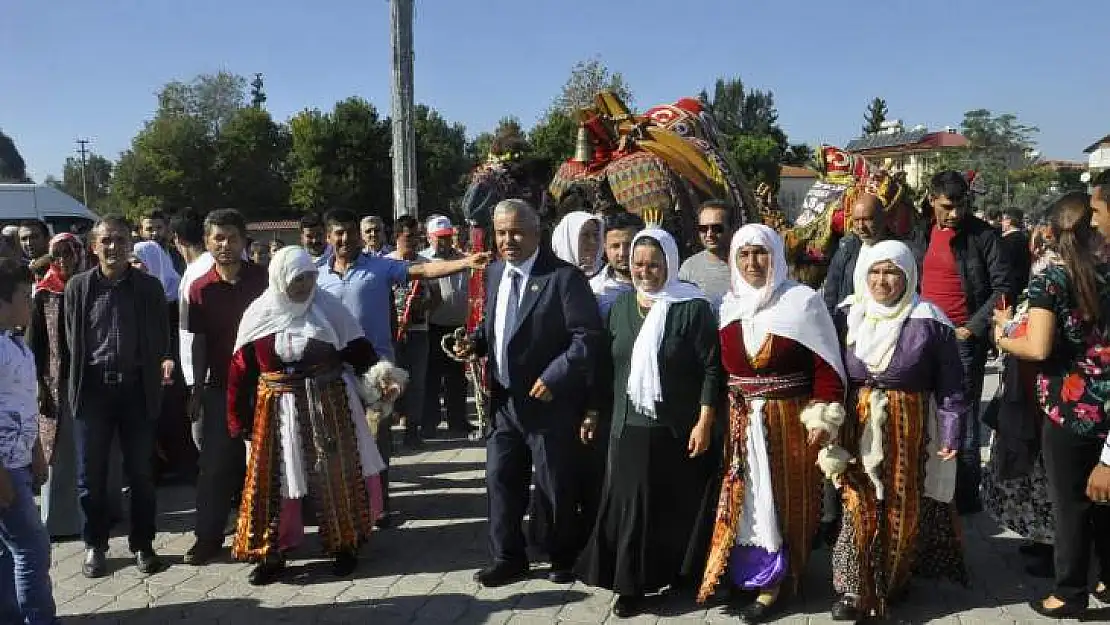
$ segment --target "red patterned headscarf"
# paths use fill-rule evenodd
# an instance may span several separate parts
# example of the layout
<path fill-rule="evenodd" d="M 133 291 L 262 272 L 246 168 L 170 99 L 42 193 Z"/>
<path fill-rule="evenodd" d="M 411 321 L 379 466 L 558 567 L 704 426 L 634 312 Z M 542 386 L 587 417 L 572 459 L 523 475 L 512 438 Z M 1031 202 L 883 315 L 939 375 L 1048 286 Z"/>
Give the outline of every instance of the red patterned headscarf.
<path fill-rule="evenodd" d="M 85 267 L 86 255 L 84 246 L 76 236 L 70 233 L 61 233 L 56 235 L 50 240 L 48 249 L 51 256 L 55 259 L 51 264 L 46 274 L 36 285 L 38 289 L 45 290 L 52 293 L 60 294 L 64 291 L 65 283 L 60 271 L 57 259 L 61 256 L 63 250 L 67 249 L 71 251 L 76 261 L 75 273 L 83 271 Z"/>

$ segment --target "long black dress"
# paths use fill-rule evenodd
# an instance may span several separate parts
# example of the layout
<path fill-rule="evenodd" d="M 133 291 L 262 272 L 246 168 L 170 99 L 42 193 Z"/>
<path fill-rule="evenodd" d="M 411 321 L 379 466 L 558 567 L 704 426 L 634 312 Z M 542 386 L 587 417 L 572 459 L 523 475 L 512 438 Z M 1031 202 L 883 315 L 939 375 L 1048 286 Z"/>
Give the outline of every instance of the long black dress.
<path fill-rule="evenodd" d="M 608 463 L 597 521 L 576 570 L 581 580 L 590 585 L 609 589 L 621 595 L 642 595 L 685 580 L 695 581 L 700 577 L 707 552 L 718 482 L 719 448 L 713 444 L 706 453 L 690 459 L 687 447 L 691 430 L 698 421 L 701 405 L 721 405 L 723 378 L 715 318 L 709 304 L 702 299 L 672 304 L 668 312 L 659 358 L 664 400 L 657 405 L 657 419 L 637 412 L 626 392 L 633 346 L 644 319 L 633 292 L 619 297 L 609 312 L 607 327 L 612 359 L 612 383 L 605 386 L 613 404 Z"/>

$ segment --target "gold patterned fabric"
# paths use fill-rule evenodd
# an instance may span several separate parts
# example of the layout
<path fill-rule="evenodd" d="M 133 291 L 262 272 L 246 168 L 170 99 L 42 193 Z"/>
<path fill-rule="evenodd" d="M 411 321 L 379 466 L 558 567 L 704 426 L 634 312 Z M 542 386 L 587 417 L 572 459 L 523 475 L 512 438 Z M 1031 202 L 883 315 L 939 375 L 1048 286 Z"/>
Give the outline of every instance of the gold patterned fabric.
<path fill-rule="evenodd" d="M 237 560 L 257 561 L 279 551 L 278 534 L 281 505 L 282 454 L 279 433 L 281 396 L 288 393 L 295 395 L 303 458 L 309 485 L 308 493 L 316 505 L 320 536 L 325 552 L 330 554 L 357 548 L 369 535 L 372 529 L 369 496 L 362 472 L 346 386 L 336 370 L 324 373 L 306 374 L 262 373 L 259 381 L 251 443 L 251 450 L 232 553 Z"/>
<path fill-rule="evenodd" d="M 701 603 L 713 595 L 728 566 L 730 554 L 735 545 L 743 511 L 745 476 L 749 468 L 745 454 L 749 412 L 747 401 L 758 393 L 767 392 L 763 413 L 776 514 L 787 554 L 789 587 L 796 592 L 809 555 L 811 542 L 820 521 L 821 497 L 821 473 L 815 462 L 816 451 L 807 445 L 808 434 L 799 416 L 809 402 L 810 380 L 766 376 L 759 378 L 730 378 L 729 439 L 725 446 L 724 475 L 706 568 L 697 597 Z M 762 367 L 770 357 L 768 340 L 751 364 Z"/>
<path fill-rule="evenodd" d="M 875 486 L 857 462 L 843 476 L 844 527 L 833 554 L 834 585 L 839 593 L 848 592 L 859 595 L 861 609 L 884 615 L 890 598 L 899 594 L 915 571 L 966 582 L 966 570 L 962 557 L 958 519 L 952 506 L 924 498 L 927 424 L 930 407 L 929 394 L 884 389 L 887 398 L 886 419 L 882 427 L 883 458 L 878 472 L 883 486 L 883 500 L 878 500 Z M 857 419 L 849 419 L 841 430 L 841 442 L 857 458 L 860 435 L 871 419 L 871 397 L 874 389 L 864 387 L 859 390 L 856 405 Z M 918 551 L 927 548 L 929 556 L 921 567 L 915 561 Z"/>

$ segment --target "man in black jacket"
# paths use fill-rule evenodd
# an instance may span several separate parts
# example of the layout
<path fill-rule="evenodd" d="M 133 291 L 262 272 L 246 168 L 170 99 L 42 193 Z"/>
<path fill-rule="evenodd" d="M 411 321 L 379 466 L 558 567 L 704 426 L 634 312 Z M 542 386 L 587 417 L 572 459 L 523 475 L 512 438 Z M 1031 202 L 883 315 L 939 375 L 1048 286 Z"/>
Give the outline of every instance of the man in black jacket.
<path fill-rule="evenodd" d="M 130 550 L 136 554 L 136 565 L 143 574 L 155 573 L 161 566 L 152 545 L 155 534 L 156 500 L 153 467 L 157 421 L 161 411 L 162 386 L 172 383 L 173 363 L 166 301 L 160 280 L 131 267 L 129 262 L 132 246 L 130 225 L 120 216 L 107 216 L 95 225 L 88 236 L 99 265 L 70 279 L 64 293 L 64 322 L 69 355 L 68 398 L 74 411 L 79 465 L 78 492 L 84 519 L 82 535 L 87 548 L 82 573 L 93 579 L 107 574 L 105 555 L 109 540 L 108 470 L 113 438 L 118 435 L 131 495 Z"/>
<path fill-rule="evenodd" d="M 1008 304 L 1013 307 L 1029 282 L 1032 261 L 1029 249 L 1029 239 L 1023 227 L 1024 216 L 1022 211 L 1014 208 L 1010 208 L 1001 212 L 1000 220 L 1001 232 L 1001 241 L 1011 272 L 1011 291 L 1008 296 Z"/>
<path fill-rule="evenodd" d="M 964 433 L 958 460 L 955 501 L 958 510 L 964 515 L 981 511 L 979 492 L 981 472 L 981 428 L 978 418 L 990 327 L 993 311 L 1003 297 L 1011 294 L 1012 276 L 997 230 L 970 213 L 971 195 L 968 183 L 958 171 L 941 171 L 930 182 L 929 198 L 935 223 L 928 235 L 928 244 L 922 267 L 921 296 L 939 307 L 955 325 L 961 359 L 965 370 L 965 395 L 970 407 L 964 423 Z"/>

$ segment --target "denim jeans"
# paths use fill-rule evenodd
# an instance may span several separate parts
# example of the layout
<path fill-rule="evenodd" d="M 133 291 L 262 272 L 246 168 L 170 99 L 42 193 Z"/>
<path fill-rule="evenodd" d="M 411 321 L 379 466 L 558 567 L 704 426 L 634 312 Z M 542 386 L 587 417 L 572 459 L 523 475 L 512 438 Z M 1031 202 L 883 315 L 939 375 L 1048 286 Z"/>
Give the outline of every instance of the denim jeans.
<path fill-rule="evenodd" d="M 58 622 L 49 571 L 51 554 L 49 536 L 40 519 L 32 489 L 32 474 L 29 467 L 18 469 L 7 469 L 13 487 L 14 497 L 11 505 L 0 511 L 0 544 L 4 548 L 0 553 L 0 622 L 33 625 L 50 625 Z"/>
<path fill-rule="evenodd" d="M 957 341 L 960 359 L 964 369 L 964 387 L 965 399 L 969 408 L 963 423 L 963 432 L 958 457 L 955 502 L 957 509 L 962 513 L 977 512 L 981 507 L 979 493 L 981 477 L 981 462 L 982 426 L 979 419 L 979 415 L 987 350 L 987 342 L 977 337 L 973 337 L 965 341 Z"/>

